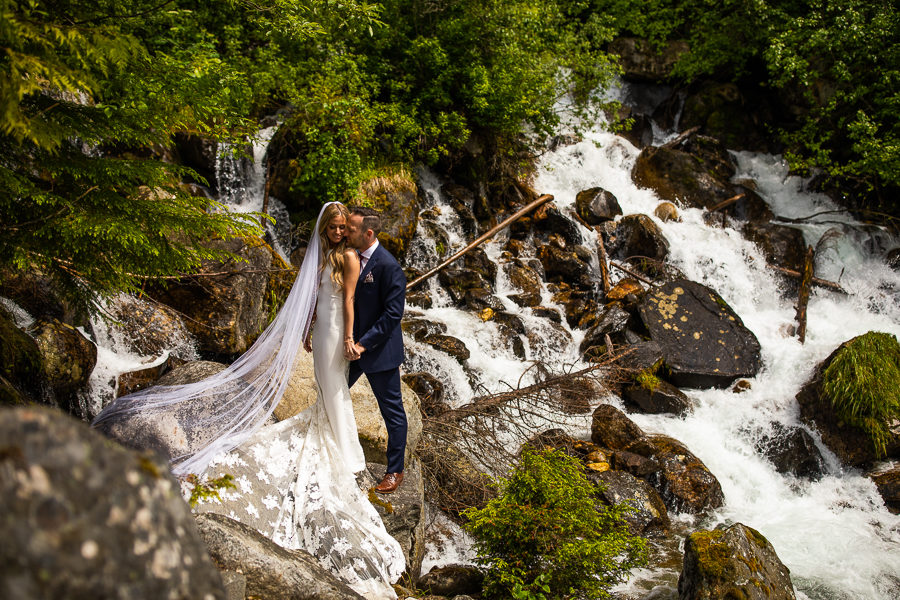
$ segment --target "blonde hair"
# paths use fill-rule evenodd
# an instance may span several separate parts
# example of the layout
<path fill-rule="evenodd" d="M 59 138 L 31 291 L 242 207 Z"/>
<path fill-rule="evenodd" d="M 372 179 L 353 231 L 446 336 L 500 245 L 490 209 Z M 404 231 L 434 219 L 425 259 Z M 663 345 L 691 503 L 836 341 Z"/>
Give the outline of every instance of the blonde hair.
<path fill-rule="evenodd" d="M 318 234 L 320 238 L 324 260 L 321 265 L 323 270 L 326 263 L 332 267 L 331 278 L 338 290 L 343 290 L 344 252 L 346 248 L 346 237 L 337 244 L 332 244 L 326 235 L 327 227 L 336 216 L 343 216 L 346 224 L 350 215 L 349 209 L 341 203 L 335 202 L 325 208 L 320 223 Z"/>

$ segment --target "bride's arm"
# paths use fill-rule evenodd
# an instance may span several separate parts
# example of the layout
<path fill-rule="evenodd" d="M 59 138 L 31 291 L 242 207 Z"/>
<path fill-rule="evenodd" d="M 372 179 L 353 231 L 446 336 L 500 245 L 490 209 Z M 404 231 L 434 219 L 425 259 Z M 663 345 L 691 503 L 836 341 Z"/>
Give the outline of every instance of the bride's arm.
<path fill-rule="evenodd" d="M 353 347 L 354 301 L 355 291 L 360 271 L 360 263 L 359 258 L 355 250 L 348 248 L 344 254 L 343 285 L 344 347 L 346 353 L 348 349 Z"/>

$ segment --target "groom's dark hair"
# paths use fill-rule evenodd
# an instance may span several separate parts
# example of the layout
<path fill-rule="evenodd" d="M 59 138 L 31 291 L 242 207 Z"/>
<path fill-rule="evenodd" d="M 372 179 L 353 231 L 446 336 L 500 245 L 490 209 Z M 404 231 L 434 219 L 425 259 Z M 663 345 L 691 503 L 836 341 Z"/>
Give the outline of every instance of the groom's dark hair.
<path fill-rule="evenodd" d="M 380 215 L 375 209 L 358 206 L 351 209 L 351 214 L 359 215 L 363 217 L 363 226 L 366 230 L 371 229 L 376 237 L 381 231 L 382 223 Z"/>

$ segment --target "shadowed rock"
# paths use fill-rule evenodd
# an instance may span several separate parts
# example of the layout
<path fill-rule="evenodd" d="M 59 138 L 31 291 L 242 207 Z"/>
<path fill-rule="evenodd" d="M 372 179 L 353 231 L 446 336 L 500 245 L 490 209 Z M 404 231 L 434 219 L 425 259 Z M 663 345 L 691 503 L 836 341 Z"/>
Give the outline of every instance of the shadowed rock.
<path fill-rule="evenodd" d="M 617 216 L 623 214 L 617 199 L 611 192 L 599 187 L 596 187 L 578 192 L 576 196 L 576 212 L 584 221 L 590 225 L 596 225 L 606 221 L 611 221 Z"/>

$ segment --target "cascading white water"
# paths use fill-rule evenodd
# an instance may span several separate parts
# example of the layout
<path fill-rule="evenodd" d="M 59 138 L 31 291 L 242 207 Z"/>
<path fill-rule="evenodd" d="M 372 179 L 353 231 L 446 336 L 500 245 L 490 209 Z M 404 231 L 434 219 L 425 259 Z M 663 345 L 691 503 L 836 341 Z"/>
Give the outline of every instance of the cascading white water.
<path fill-rule="evenodd" d="M 226 205 L 229 210 L 237 212 L 262 212 L 265 204 L 266 172 L 264 161 L 269 142 L 277 130 L 277 125 L 260 129 L 250 142 L 251 155 L 244 155 L 228 143 L 220 143 L 217 152 L 215 169 L 219 201 Z M 266 209 L 266 213 L 275 219 L 275 223 L 267 222 L 265 226 L 268 239 L 273 248 L 285 261 L 289 263 L 290 246 L 290 225 L 288 212 L 284 204 L 270 195 Z"/>
<path fill-rule="evenodd" d="M 693 412 L 682 418 L 659 415 L 631 415 L 644 430 L 667 434 L 684 442 L 722 482 L 726 505 L 702 526 L 741 522 L 758 529 L 771 541 L 790 571 L 802 598 L 896 598 L 900 590 L 900 517 L 888 513 L 872 482 L 854 471 L 841 469 L 833 455 L 822 448 L 830 459 L 828 476 L 812 483 L 779 474 L 754 448 L 754 437 L 771 430 L 772 422 L 795 426 L 799 424 L 795 395 L 816 365 L 842 342 L 872 329 L 900 335 L 900 276 L 881 261 L 887 235 L 876 231 L 867 244 L 846 241 L 818 267 L 830 275 L 844 273 L 841 283 L 850 294 L 846 298 L 827 291 L 814 290 L 809 306 L 806 344 L 784 334 L 794 319 L 793 300 L 782 298 L 778 278 L 766 268 L 759 250 L 733 229 L 706 227 L 699 209 L 682 210 L 682 223 L 658 223 L 671 244 L 670 261 L 688 276 L 717 290 L 761 341 L 764 367 L 748 392 L 738 395 L 726 390 L 685 390 L 697 405 Z M 560 208 L 572 207 L 576 192 L 599 185 L 616 195 L 625 213 L 651 213 L 659 200 L 652 192 L 636 188 L 629 175 L 638 153 L 626 140 L 594 130 L 581 142 L 546 156 L 535 189 L 553 194 Z M 795 218 L 837 209 L 823 196 L 803 192 L 798 178 L 788 176 L 785 164 L 777 157 L 738 152 L 739 179 L 752 178 L 776 215 Z M 802 226 L 808 243 L 815 244 L 831 222 Z M 830 214 L 818 218 L 852 224 L 850 217 Z"/>

